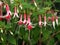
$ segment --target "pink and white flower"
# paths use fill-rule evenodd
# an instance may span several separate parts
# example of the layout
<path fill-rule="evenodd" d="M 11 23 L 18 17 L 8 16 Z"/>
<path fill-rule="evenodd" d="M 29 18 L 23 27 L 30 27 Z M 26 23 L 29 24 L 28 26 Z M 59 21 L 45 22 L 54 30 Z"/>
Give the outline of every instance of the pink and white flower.
<path fill-rule="evenodd" d="M 11 18 L 10 12 L 9 14 L 5 16 L 5 19 L 9 22 Z"/>
<path fill-rule="evenodd" d="M 3 3 L 2 0 L 1 2 L 0 0 L 0 7 Z"/>
<path fill-rule="evenodd" d="M 42 27 L 42 22 L 40 14 L 39 17 L 39 26 Z"/>
<path fill-rule="evenodd" d="M 17 11 L 17 7 L 15 5 L 14 10 L 14 14 L 13 18 L 15 18 L 15 15 L 18 19 L 19 17 Z"/>
<path fill-rule="evenodd" d="M 1 15 L 2 17 L 2 2 L 0 0 L 0 20 L 2 20 Z"/>
<path fill-rule="evenodd" d="M 47 23 L 46 20 L 46 16 L 44 16 L 44 25 L 45 27 Z"/>
<path fill-rule="evenodd" d="M 27 19 L 28 17 L 27 22 L 27 26 L 28 30 L 31 30 L 33 27 L 30 19 L 30 15 L 28 15 Z"/>
<path fill-rule="evenodd" d="M 48 17 L 48 21 L 52 21 L 52 18 L 50 17 Z"/>
<path fill-rule="evenodd" d="M 11 12 L 8 4 L 6 4 L 6 7 L 7 15 L 10 15 L 8 14 L 12 15 L 12 13 Z"/>
<path fill-rule="evenodd" d="M 26 13 L 24 13 L 24 19 L 23 24 L 26 24 L 27 22 L 26 18 L 26 16 L 27 18 Z"/>
<path fill-rule="evenodd" d="M 20 20 L 18 22 L 19 25 L 22 25 L 23 23 L 22 19 L 22 15 L 20 15 Z"/>

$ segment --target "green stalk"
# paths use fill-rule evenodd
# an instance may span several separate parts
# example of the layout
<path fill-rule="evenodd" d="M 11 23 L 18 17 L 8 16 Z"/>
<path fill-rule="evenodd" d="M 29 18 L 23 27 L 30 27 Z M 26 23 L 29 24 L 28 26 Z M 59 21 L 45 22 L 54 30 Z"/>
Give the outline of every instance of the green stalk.
<path fill-rule="evenodd" d="M 30 33 L 30 29 L 29 32 L 28 41 L 29 39 L 29 45 L 31 45 Z"/>

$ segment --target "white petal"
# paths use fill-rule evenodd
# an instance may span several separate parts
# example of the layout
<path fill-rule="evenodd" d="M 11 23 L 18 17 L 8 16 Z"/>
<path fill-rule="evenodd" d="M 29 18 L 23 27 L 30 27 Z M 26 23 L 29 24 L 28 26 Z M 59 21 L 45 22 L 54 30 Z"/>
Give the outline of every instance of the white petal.
<path fill-rule="evenodd" d="M 47 22 L 45 20 L 44 25 L 45 27 L 47 23 Z"/>
<path fill-rule="evenodd" d="M 15 18 L 15 15 L 18 19 L 19 17 L 17 13 L 16 13 L 15 12 L 13 18 Z"/>
<path fill-rule="evenodd" d="M 55 22 L 53 20 L 52 24 L 53 22 L 53 27 L 55 30 Z"/>
<path fill-rule="evenodd" d="M 58 26 L 58 19 L 56 19 L 56 23 Z"/>
<path fill-rule="evenodd" d="M 11 16 L 12 14 L 10 10 L 7 12 L 7 15 L 9 15 L 9 12 Z"/>
<path fill-rule="evenodd" d="M 27 21 L 25 20 L 22 22 L 25 23 Z"/>
<path fill-rule="evenodd" d="M 43 23 L 40 21 L 39 24 L 40 25 Z"/>

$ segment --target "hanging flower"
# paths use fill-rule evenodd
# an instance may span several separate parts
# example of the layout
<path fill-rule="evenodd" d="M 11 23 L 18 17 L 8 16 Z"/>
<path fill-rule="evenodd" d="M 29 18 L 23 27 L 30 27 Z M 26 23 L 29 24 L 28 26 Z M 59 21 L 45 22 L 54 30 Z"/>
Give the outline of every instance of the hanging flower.
<path fill-rule="evenodd" d="M 52 17 L 52 23 L 54 30 L 55 28 L 55 19 L 53 15 Z"/>
<path fill-rule="evenodd" d="M 10 21 L 11 17 L 10 13 L 6 15 L 5 18 L 7 21 Z"/>
<path fill-rule="evenodd" d="M 42 27 L 42 22 L 40 14 L 39 17 L 39 26 Z"/>
<path fill-rule="evenodd" d="M 24 13 L 24 19 L 23 24 L 26 24 L 27 23 L 26 18 L 26 13 Z"/>
<path fill-rule="evenodd" d="M 30 23 L 27 27 L 29 31 L 30 30 L 33 28 L 31 24 Z"/>
<path fill-rule="evenodd" d="M 2 2 L 0 0 L 0 15 L 1 17 L 2 15 Z M 3 19 L 0 17 L 0 21 L 1 20 Z"/>
<path fill-rule="evenodd" d="M 27 26 L 28 30 L 31 30 L 33 28 L 32 24 L 30 20 L 30 16 L 29 14 L 27 22 Z"/>
<path fill-rule="evenodd" d="M 11 16 L 13 14 L 11 12 L 8 4 L 6 4 L 6 7 L 7 15 L 9 15 L 9 12 Z"/>
<path fill-rule="evenodd" d="M 0 7 L 3 3 L 2 0 L 1 2 L 0 0 Z"/>
<path fill-rule="evenodd" d="M 2 20 L 1 16 L 0 18 L 0 22 Z"/>
<path fill-rule="evenodd" d="M 13 18 L 15 18 L 15 15 L 18 19 L 19 17 L 17 11 L 17 7 L 15 5 L 14 10 L 14 14 Z"/>
<path fill-rule="evenodd" d="M 48 21 L 52 21 L 51 17 L 48 17 Z"/>
<path fill-rule="evenodd" d="M 58 16 L 56 16 L 56 23 L 58 26 Z"/>
<path fill-rule="evenodd" d="M 22 15 L 20 15 L 20 20 L 18 22 L 19 25 L 22 25 L 23 23 L 22 19 Z"/>
<path fill-rule="evenodd" d="M 44 25 L 45 27 L 47 23 L 46 20 L 46 16 L 44 16 Z"/>

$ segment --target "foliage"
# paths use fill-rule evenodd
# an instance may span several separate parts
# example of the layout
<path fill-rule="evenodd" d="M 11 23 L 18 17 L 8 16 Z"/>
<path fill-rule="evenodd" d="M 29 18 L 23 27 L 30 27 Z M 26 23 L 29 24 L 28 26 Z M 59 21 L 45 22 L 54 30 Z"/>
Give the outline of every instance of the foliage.
<path fill-rule="evenodd" d="M 52 17 L 52 14 L 46 14 L 46 11 L 49 10 L 52 8 L 54 2 L 60 2 L 60 0 L 57 0 L 53 2 L 53 1 L 50 1 L 50 0 L 37 0 L 35 1 L 37 3 L 37 7 L 35 6 L 32 0 L 14 0 L 13 3 L 11 4 L 10 0 L 2 0 L 4 3 L 8 3 L 10 7 L 11 12 L 13 13 L 14 12 L 14 6 L 17 6 L 18 9 L 19 11 L 19 16 L 20 14 L 24 14 L 24 9 L 26 12 L 28 16 L 30 14 L 30 11 L 33 14 L 31 15 L 31 20 L 33 24 L 36 24 L 37 23 L 37 25 L 35 26 L 35 28 L 32 29 L 30 32 L 30 41 L 29 41 L 28 36 L 29 36 L 29 32 L 24 25 L 18 25 L 17 22 L 19 19 L 15 18 L 15 19 L 11 18 L 10 22 L 9 23 L 4 19 L 2 21 L 0 21 L 0 43 L 1 45 L 18 45 L 18 41 L 20 39 L 20 41 L 19 42 L 22 42 L 22 44 L 21 45 L 23 45 L 23 40 L 26 45 L 29 45 L 30 44 L 30 45 L 40 45 L 41 44 L 41 45 L 54 45 L 56 41 L 59 41 L 60 42 L 60 25 L 59 25 L 58 26 L 56 25 L 56 29 L 53 28 L 52 25 L 51 26 L 47 25 L 45 28 L 43 25 L 42 28 L 41 28 L 38 26 L 38 15 L 40 15 L 40 14 L 42 15 L 42 21 L 44 16 L 46 15 L 47 16 L 47 22 L 51 24 L 50 21 L 48 21 L 48 18 L 49 16 Z M 22 9 L 19 7 L 19 5 L 22 5 Z M 3 10 L 3 12 L 6 12 L 6 10 Z M 57 10 L 57 9 L 54 9 Z M 60 20 L 60 19 L 59 19 Z M 60 21 L 59 21 L 60 22 Z M 39 42 L 39 43 L 38 43 Z M 31 44 L 30 43 L 31 43 Z"/>

